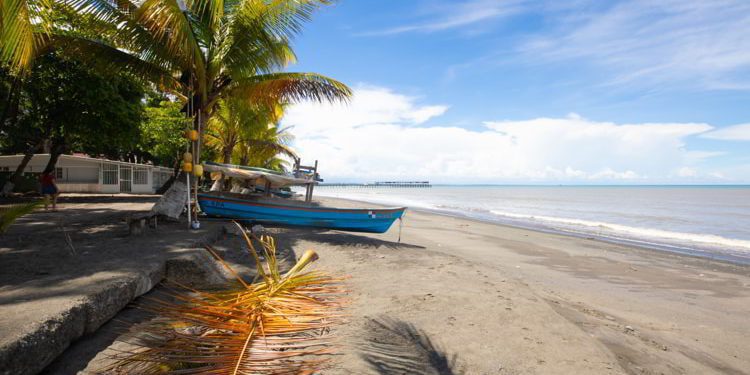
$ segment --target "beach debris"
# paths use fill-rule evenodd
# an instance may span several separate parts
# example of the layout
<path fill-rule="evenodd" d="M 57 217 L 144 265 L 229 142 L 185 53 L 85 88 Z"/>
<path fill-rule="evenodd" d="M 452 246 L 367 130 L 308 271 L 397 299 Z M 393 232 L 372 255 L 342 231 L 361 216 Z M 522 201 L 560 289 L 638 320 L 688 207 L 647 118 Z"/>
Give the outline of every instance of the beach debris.
<path fill-rule="evenodd" d="M 71 238 L 69 234 L 66 230 L 63 223 L 62 218 L 59 222 L 59 227 L 63 235 L 65 242 L 68 247 L 70 254 L 74 256 L 78 254 L 74 246 Z"/>
<path fill-rule="evenodd" d="M 185 197 L 187 193 L 187 186 L 183 181 L 175 180 L 168 190 L 162 195 L 157 203 L 155 203 L 150 212 L 156 215 L 162 215 L 174 219 L 179 219 L 180 216 L 185 206 Z"/>
<path fill-rule="evenodd" d="M 132 351 L 119 352 L 111 356 L 116 361 L 101 372 L 131 373 L 216 374 L 266 374 L 319 373 L 329 367 L 330 356 L 335 353 L 331 343 L 331 328 L 343 323 L 341 315 L 346 291 L 343 286 L 343 279 L 318 270 L 306 271 L 305 268 L 319 258 L 313 250 L 306 251 L 290 270 L 282 274 L 277 261 L 275 240 L 269 236 L 257 236 L 242 232 L 249 254 L 254 258 L 259 282 L 248 283 L 208 245 L 205 249 L 236 278 L 235 282 L 222 291 L 198 291 L 175 283 L 169 299 L 151 298 L 140 307 L 158 316 L 118 340 L 136 346 Z M 258 255 L 254 243 L 260 244 L 265 258 L 263 263 Z"/>
<path fill-rule="evenodd" d="M 629 334 L 633 334 L 635 333 L 635 329 L 631 326 L 630 325 L 626 325 L 624 328 L 624 332 Z"/>

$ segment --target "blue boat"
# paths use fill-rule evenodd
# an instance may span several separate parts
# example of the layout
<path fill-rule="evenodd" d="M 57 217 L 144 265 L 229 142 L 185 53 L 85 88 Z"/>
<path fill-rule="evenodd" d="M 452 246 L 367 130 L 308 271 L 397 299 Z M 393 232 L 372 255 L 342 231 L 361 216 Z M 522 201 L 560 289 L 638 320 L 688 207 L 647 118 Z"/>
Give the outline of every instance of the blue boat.
<path fill-rule="evenodd" d="M 209 216 L 220 217 L 224 218 L 268 225 L 322 228 L 356 232 L 383 233 L 387 231 L 396 219 L 401 219 L 406 207 L 392 208 L 367 208 L 359 209 L 323 207 L 299 201 L 275 199 L 265 199 L 249 197 L 242 197 L 238 194 L 214 193 L 198 194 L 198 201 L 203 212 Z"/>
<path fill-rule="evenodd" d="M 316 168 L 310 173 L 298 173 L 290 175 L 264 169 L 217 163 L 205 163 L 204 170 L 211 173 L 214 184 L 209 192 L 198 194 L 198 202 L 203 213 L 209 216 L 268 225 L 323 228 L 358 232 L 385 233 L 395 221 L 401 218 L 406 208 L 338 208 L 324 207 L 312 202 L 312 188 L 316 183 Z M 276 198 L 271 195 L 273 190 L 294 185 L 307 186 L 307 193 L 304 200 Z M 223 191 L 222 185 L 225 178 L 241 183 L 233 187 L 231 191 Z M 256 194 L 255 190 L 262 190 L 264 194 Z"/>

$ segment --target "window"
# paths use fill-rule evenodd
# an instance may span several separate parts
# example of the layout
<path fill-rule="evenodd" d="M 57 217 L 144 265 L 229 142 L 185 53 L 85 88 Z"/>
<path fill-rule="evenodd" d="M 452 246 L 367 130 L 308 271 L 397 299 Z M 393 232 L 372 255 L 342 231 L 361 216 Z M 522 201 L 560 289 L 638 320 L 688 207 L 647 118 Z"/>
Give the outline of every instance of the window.
<path fill-rule="evenodd" d="M 118 166 L 115 164 L 102 164 L 103 182 L 104 185 L 114 185 L 118 184 Z"/>
<path fill-rule="evenodd" d="M 63 179 L 63 168 L 57 167 L 55 170 L 55 178 L 59 180 Z"/>
<path fill-rule="evenodd" d="M 0 171 L 4 172 L 8 172 L 9 171 L 9 167 L 5 166 L 3 167 L 2 168 L 1 166 Z"/>
<path fill-rule="evenodd" d="M 146 185 L 148 182 L 148 172 L 147 168 L 141 167 L 137 167 L 133 169 L 133 184 L 140 185 Z"/>

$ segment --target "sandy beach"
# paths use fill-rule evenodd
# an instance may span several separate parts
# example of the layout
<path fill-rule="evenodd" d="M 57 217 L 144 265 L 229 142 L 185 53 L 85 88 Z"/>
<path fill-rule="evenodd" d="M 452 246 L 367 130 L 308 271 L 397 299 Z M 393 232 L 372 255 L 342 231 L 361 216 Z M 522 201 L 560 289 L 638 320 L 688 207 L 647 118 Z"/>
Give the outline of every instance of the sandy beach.
<path fill-rule="evenodd" d="M 400 243 L 398 223 L 382 235 L 306 229 L 268 229 L 275 237 L 288 267 L 306 249 L 314 249 L 321 257 L 314 267 L 348 277 L 351 303 L 347 310 L 348 324 L 339 328 L 340 352 L 328 374 L 744 374 L 750 366 L 750 326 L 746 323 L 750 307 L 750 267 L 573 237 L 564 236 L 409 210 L 403 222 Z M 47 374 L 94 373 L 108 362 L 108 350 L 123 327 L 117 322 L 133 320 L 134 310 L 127 307 L 108 323 L 77 340 L 42 372 Z M 51 247 L 28 259 L 28 267 L 47 266 L 54 259 L 72 275 L 77 267 L 114 267 L 120 258 L 129 260 L 133 254 L 121 239 L 125 228 L 115 224 L 123 213 L 108 212 L 121 249 L 111 246 L 106 253 L 107 262 L 99 265 L 94 257 L 72 257 L 45 255 Z M 236 236 L 227 235 L 213 244 L 231 264 L 243 264 L 249 259 Z M 177 228 L 171 224 L 139 239 L 139 253 L 153 253 L 157 248 L 147 243 Z M 55 298 L 78 298 L 88 278 L 75 278 L 58 285 L 74 289 Z M 36 304 L 40 322 L 51 298 L 34 298 L 19 303 Z M 89 207 L 84 203 L 64 203 L 63 212 L 75 213 Z M 339 206 L 364 206 L 358 202 L 322 199 L 325 204 Z M 156 260 L 185 254 L 170 248 L 154 255 Z M 29 286 L 28 282 L 2 289 L 8 296 Z M 79 224 L 80 234 L 93 231 L 84 224 Z M 77 244 L 89 238 L 77 233 Z M 162 277 L 170 278 L 170 263 Z M 55 272 L 45 278 L 62 278 Z M 252 266 L 238 269 L 251 273 Z M 14 308 L 9 300 L 3 308 Z"/>
<path fill-rule="evenodd" d="M 589 240 L 519 229 L 411 210 L 404 220 L 400 244 L 396 225 L 387 234 L 367 236 L 339 233 L 308 233 L 293 239 L 295 251 L 310 247 L 321 253 L 320 267 L 350 275 L 353 296 L 352 321 L 346 336 L 358 346 L 346 350 L 336 373 L 409 373 L 421 366 L 424 373 L 505 374 L 617 374 L 743 374 L 750 369 L 750 274 L 748 267 Z M 362 205 L 329 198 L 328 203 L 339 205 Z M 404 338 L 405 327 L 410 327 L 417 336 Z"/>

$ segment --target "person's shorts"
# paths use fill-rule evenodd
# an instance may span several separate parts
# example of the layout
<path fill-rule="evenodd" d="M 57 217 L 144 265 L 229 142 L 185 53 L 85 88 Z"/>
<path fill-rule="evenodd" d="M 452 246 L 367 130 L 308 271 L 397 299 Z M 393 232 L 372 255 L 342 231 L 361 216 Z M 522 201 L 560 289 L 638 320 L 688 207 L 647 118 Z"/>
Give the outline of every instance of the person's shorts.
<path fill-rule="evenodd" d="M 57 189 L 53 186 L 43 186 L 42 189 L 42 194 L 45 195 L 53 195 L 58 193 Z"/>

